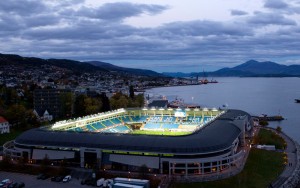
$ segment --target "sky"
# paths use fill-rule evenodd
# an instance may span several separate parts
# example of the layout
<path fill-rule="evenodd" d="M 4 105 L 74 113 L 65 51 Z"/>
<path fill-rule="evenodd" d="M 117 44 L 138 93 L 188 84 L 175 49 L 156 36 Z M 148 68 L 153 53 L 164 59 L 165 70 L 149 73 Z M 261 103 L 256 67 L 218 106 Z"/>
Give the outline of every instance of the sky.
<path fill-rule="evenodd" d="M 252 59 L 260 61 L 271 61 L 287 65 L 300 64 L 300 0 L 216 0 L 204 1 L 186 0 L 182 1 L 176 0 L 75 0 L 2 0 L 0 4 L 0 53 L 16 54 L 28 57 L 53 58 L 64 58 L 82 61 L 102 61 L 126 67 L 150 69 L 159 72 L 192 72 L 213 71 L 225 67 L 233 67 Z"/>

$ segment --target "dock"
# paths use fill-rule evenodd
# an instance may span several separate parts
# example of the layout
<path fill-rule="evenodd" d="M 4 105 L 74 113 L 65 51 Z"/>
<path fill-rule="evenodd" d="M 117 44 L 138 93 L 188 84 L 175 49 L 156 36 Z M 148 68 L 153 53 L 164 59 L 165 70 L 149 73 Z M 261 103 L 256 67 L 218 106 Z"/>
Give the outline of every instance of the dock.
<path fill-rule="evenodd" d="M 285 119 L 280 115 L 270 116 L 265 115 L 263 116 L 251 116 L 255 118 L 256 118 L 260 121 L 281 121 Z"/>

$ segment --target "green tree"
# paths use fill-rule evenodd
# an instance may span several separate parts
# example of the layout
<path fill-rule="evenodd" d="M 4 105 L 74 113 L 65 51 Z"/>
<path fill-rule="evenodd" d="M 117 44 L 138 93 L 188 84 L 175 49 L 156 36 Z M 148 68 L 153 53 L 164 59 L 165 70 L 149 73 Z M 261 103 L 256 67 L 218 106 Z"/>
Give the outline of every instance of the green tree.
<path fill-rule="evenodd" d="M 102 107 L 101 111 L 105 112 L 111 110 L 109 98 L 107 97 L 105 93 L 102 93 L 101 96 Z"/>
<path fill-rule="evenodd" d="M 81 117 L 85 115 L 85 99 L 88 97 L 85 95 L 80 95 L 76 97 L 74 107 L 74 115 L 77 117 Z"/>
<path fill-rule="evenodd" d="M 41 163 L 40 168 L 42 173 L 47 173 L 49 170 L 49 166 L 51 162 L 47 154 L 46 154 L 42 160 Z"/>
<path fill-rule="evenodd" d="M 26 119 L 27 115 L 26 112 L 27 112 L 24 106 L 23 105 L 13 104 L 15 105 L 11 105 L 7 110 L 5 114 L 6 117 L 11 124 L 16 126 L 18 128 L 23 125 L 23 126 L 27 124 Z"/>
<path fill-rule="evenodd" d="M 134 99 L 134 95 L 135 97 L 134 92 L 134 87 L 131 85 L 130 84 L 129 91 L 129 97 L 132 99 Z"/>
<path fill-rule="evenodd" d="M 116 109 L 129 107 L 128 106 L 129 102 L 128 97 L 120 93 L 115 94 L 111 99 L 110 102 L 112 109 Z"/>
<path fill-rule="evenodd" d="M 137 107 L 143 107 L 144 105 L 144 95 L 142 94 L 138 94 L 135 99 L 136 103 L 137 103 Z"/>
<path fill-rule="evenodd" d="M 63 118 L 67 118 L 71 117 L 73 113 L 73 109 L 74 97 L 72 93 L 71 92 L 67 92 L 65 93 L 61 93 L 60 96 L 61 101 L 62 105 L 62 116 Z"/>
<path fill-rule="evenodd" d="M 260 125 L 265 127 L 266 126 L 269 124 L 268 121 L 262 120 L 260 121 L 259 122 Z"/>
<path fill-rule="evenodd" d="M 143 164 L 143 165 L 139 167 L 140 176 L 142 179 L 146 178 L 148 172 L 148 168 L 147 165 Z"/>
<path fill-rule="evenodd" d="M 85 105 L 85 115 L 98 113 L 102 107 L 102 103 L 100 99 L 98 98 L 93 98 L 87 97 L 87 99 L 86 97 L 84 101 Z"/>
<path fill-rule="evenodd" d="M 279 126 L 277 126 L 276 129 L 277 132 L 280 133 L 282 132 L 282 128 Z"/>

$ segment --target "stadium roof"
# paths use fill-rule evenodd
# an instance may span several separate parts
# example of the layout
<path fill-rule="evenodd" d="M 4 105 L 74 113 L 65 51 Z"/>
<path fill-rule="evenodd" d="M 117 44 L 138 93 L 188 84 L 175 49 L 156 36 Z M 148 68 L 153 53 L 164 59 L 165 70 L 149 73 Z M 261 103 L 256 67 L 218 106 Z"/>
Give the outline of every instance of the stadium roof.
<path fill-rule="evenodd" d="M 239 110 L 228 110 L 228 111 L 212 122 L 208 125 L 191 135 L 179 136 L 164 136 L 142 135 L 108 133 L 77 132 L 65 131 L 51 131 L 38 128 L 27 131 L 20 135 L 15 141 L 16 144 L 27 145 L 32 145 L 62 147 L 70 147 L 77 148 L 81 147 L 94 148 L 98 148 L 110 150 L 129 151 L 149 152 L 158 153 L 188 154 L 203 153 L 208 153 L 225 150 L 229 148 L 237 137 L 240 135 L 241 131 L 232 121 L 235 117 L 243 115 L 248 115 L 247 113 Z"/>

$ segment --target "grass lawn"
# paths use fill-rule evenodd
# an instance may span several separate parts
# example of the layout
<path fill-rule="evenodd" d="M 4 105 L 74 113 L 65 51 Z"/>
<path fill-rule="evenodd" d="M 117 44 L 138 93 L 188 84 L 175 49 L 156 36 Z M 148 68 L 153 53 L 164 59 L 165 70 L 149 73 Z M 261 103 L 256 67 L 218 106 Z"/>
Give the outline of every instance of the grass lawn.
<path fill-rule="evenodd" d="M 283 164 L 284 160 L 283 158 L 284 154 L 276 152 L 256 149 L 252 147 L 247 161 L 245 167 L 241 173 L 233 177 L 227 179 L 211 182 L 194 183 L 184 184 L 175 184 L 171 187 L 180 188 L 222 188 L 226 187 L 235 188 L 259 188 L 268 187 L 269 184 L 276 179 L 278 175 L 282 172 L 284 168 Z"/>
<path fill-rule="evenodd" d="M 269 130 L 264 129 L 260 129 L 258 136 L 257 135 L 254 139 L 254 144 L 269 145 L 275 145 L 276 149 L 284 149 L 286 144 L 283 138 L 273 132 Z"/>
<path fill-rule="evenodd" d="M 18 131 L 13 130 L 12 129 L 10 133 L 0 134 L 0 143 L 1 147 L 5 142 L 12 140 L 13 140 L 19 135 L 23 132 L 22 131 Z"/>
<path fill-rule="evenodd" d="M 139 130 L 135 130 L 131 133 L 134 134 L 142 134 L 146 135 L 144 134 L 149 135 L 158 135 L 173 136 L 178 136 L 191 134 L 191 132 L 179 132 L 163 131 L 151 131 Z"/>

